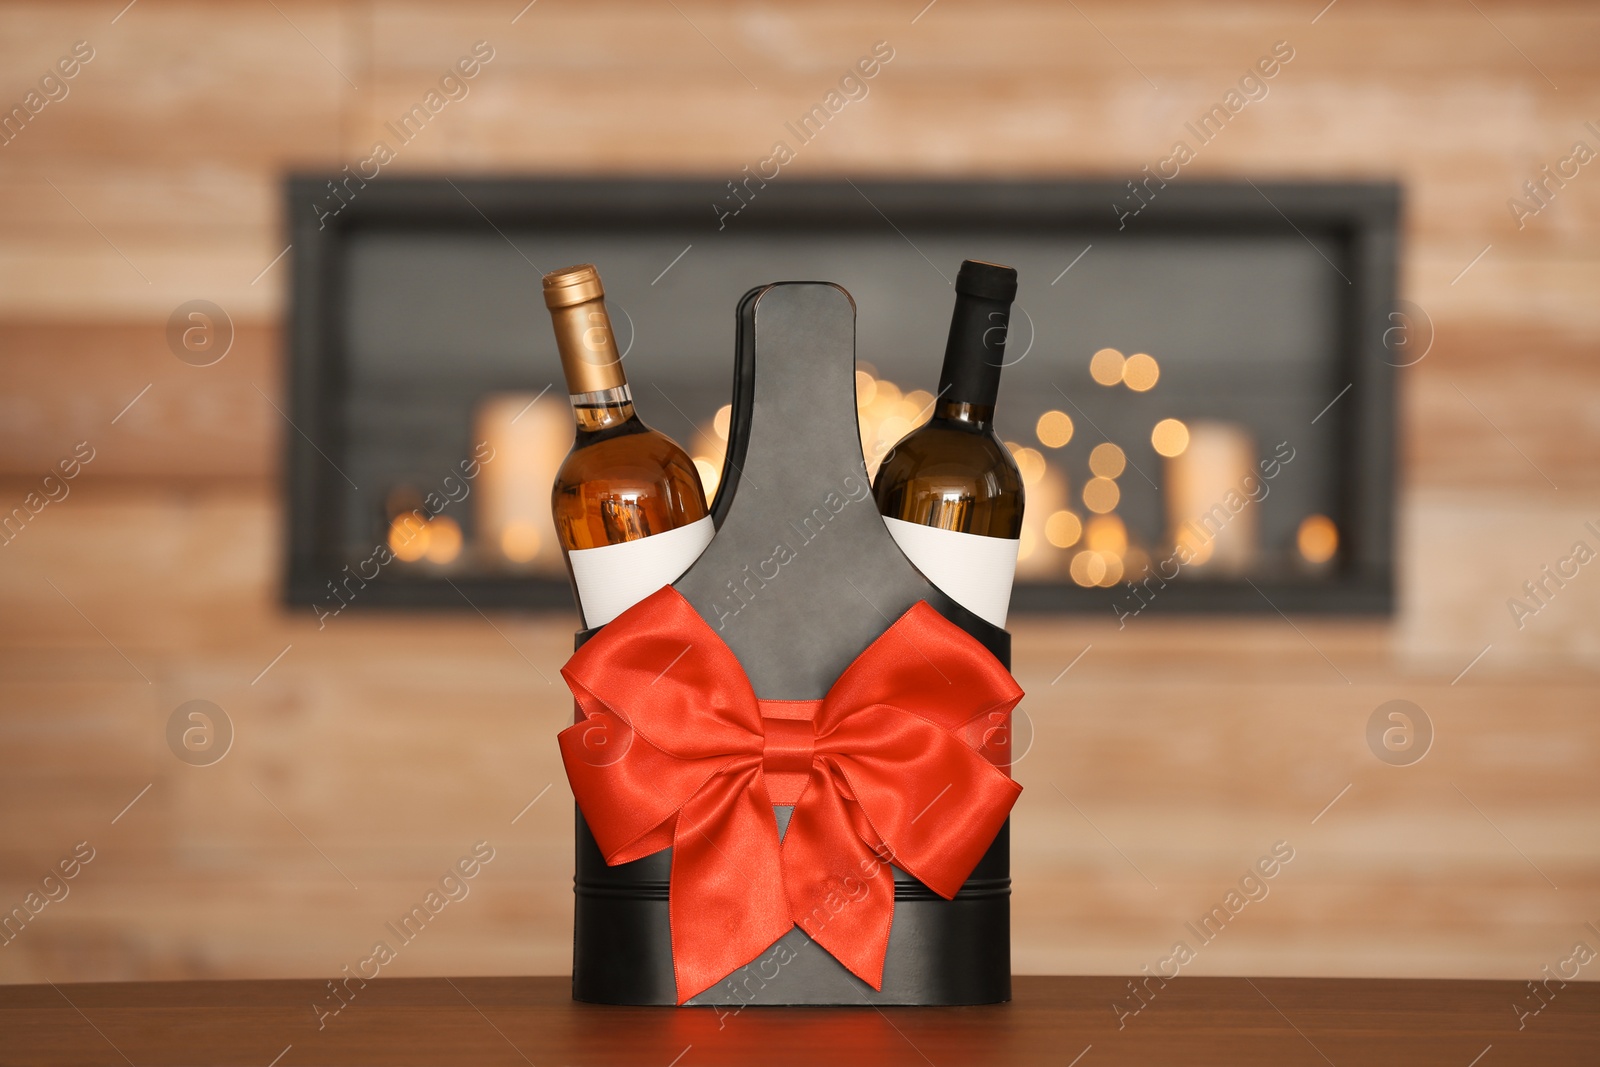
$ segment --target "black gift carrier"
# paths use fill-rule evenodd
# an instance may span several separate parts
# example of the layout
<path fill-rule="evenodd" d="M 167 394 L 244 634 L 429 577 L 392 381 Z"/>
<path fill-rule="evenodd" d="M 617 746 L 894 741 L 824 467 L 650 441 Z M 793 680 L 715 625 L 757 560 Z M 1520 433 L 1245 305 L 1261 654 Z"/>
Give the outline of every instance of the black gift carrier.
<path fill-rule="evenodd" d="M 828 282 L 784 282 L 753 289 L 740 302 L 730 443 L 713 512 L 717 535 L 675 587 L 735 653 L 759 696 L 768 699 L 821 699 L 848 665 L 919 599 L 972 635 L 1009 668 L 1009 636 L 940 592 L 902 555 L 874 506 L 860 445 L 855 396 L 855 304 L 846 291 Z M 796 927 L 770 949 L 688 1003 L 692 1005 L 957 1005 L 995 1003 L 1010 1000 L 1009 852 L 1007 823 L 954 899 L 948 901 L 895 867 L 895 904 L 881 992 L 859 980 Z M 577 817 L 573 997 L 584 1002 L 637 1005 L 675 1005 L 668 902 L 671 849 L 616 867 L 607 866 L 580 813 Z M 792 550 L 773 578 L 769 561 L 780 543 Z M 774 813 L 782 830 L 790 810 L 779 806 Z"/>

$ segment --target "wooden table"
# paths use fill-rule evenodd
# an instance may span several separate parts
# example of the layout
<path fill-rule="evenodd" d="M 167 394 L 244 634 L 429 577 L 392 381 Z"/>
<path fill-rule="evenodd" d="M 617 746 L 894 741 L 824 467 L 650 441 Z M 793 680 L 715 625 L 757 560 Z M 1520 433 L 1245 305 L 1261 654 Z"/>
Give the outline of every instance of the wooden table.
<path fill-rule="evenodd" d="M 1438 1064 L 1453 1067 L 1502 1067 L 1513 1064 L 1600 1064 L 1600 983 L 1571 983 L 1557 990 L 1542 1010 L 1519 1021 L 1514 1005 L 1533 1006 L 1526 983 L 1490 981 L 1180 978 L 1157 990 L 1140 1012 L 1119 1018 L 1112 1001 L 1131 1003 L 1126 977 L 1019 977 L 1012 1004 L 978 1008 L 747 1009 L 741 1012 L 605 1007 L 572 1003 L 566 978 L 391 979 L 371 982 L 320 1027 L 313 1004 L 327 1005 L 325 981 L 237 981 L 0 987 L 0 1063 L 10 1065 L 236 1065 L 291 1067 L 318 1064 L 596 1065 L 602 1067 L 695 1067 L 702 1064 L 915 1065 L 1036 1064 L 1087 1067 L 1115 1064 L 1313 1065 Z"/>

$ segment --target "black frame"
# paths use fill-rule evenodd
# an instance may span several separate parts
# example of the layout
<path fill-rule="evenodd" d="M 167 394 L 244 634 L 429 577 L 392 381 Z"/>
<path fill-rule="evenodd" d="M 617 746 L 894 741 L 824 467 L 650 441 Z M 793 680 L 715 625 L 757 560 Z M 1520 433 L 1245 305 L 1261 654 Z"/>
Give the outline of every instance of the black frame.
<path fill-rule="evenodd" d="M 714 233 L 718 218 L 706 207 L 726 197 L 724 180 L 379 178 L 364 182 L 346 174 L 289 177 L 285 191 L 292 270 L 291 308 L 285 336 L 288 410 L 296 431 L 286 433 L 287 566 L 283 593 L 291 606 L 326 603 L 327 585 L 351 561 L 338 555 L 338 499 L 344 480 L 321 453 L 340 455 L 346 435 L 333 402 L 345 386 L 340 341 L 340 259 L 347 235 L 357 227 L 401 224 L 414 228 L 501 228 L 592 220 L 611 228 L 706 227 Z M 1394 608 L 1394 508 L 1396 457 L 1396 365 L 1385 342 L 1395 322 L 1401 190 L 1394 182 L 1170 182 L 1132 225 L 1146 233 L 1282 233 L 1289 227 L 1338 239 L 1350 284 L 1343 290 L 1339 361 L 1350 391 L 1343 395 L 1338 489 L 1343 539 L 1339 570 L 1319 584 L 1196 578 L 1170 584 L 1151 607 L 1159 612 L 1389 614 Z M 737 222 L 741 229 L 791 232 L 825 213 L 830 221 L 882 228 L 885 216 L 913 228 L 922 220 L 988 222 L 1000 226 L 1062 226 L 1112 236 L 1121 228 L 1113 205 L 1127 201 L 1126 181 L 1073 179 L 1054 181 L 785 181 L 785 193 Z M 535 610 L 570 609 L 571 588 L 561 579 L 497 576 L 443 580 L 385 570 L 351 605 L 363 607 L 468 607 Z M 1013 596 L 1013 614 L 1104 612 L 1113 590 L 1019 581 Z"/>

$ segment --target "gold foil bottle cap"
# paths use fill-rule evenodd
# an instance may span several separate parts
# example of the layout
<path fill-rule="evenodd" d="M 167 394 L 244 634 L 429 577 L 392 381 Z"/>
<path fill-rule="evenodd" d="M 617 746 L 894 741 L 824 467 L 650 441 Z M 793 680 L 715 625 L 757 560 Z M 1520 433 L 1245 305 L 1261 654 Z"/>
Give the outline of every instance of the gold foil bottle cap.
<path fill-rule="evenodd" d="M 597 268 L 590 264 L 580 264 L 548 273 L 543 278 L 543 288 L 545 301 L 548 308 L 553 309 L 604 297 L 604 291 Z"/>
<path fill-rule="evenodd" d="M 563 369 L 571 395 L 597 392 L 622 386 L 626 383 L 604 299 L 604 289 L 597 270 L 592 264 L 582 264 L 549 273 L 543 277 L 544 300 L 551 315 Z"/>

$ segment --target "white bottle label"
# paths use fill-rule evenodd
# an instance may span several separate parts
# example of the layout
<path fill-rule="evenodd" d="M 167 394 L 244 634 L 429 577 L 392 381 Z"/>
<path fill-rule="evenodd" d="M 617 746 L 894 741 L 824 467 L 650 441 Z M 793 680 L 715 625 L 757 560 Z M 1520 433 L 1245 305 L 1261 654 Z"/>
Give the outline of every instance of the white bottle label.
<path fill-rule="evenodd" d="M 997 627 L 1004 629 L 1021 541 L 934 528 L 885 516 L 887 528 L 904 554 L 932 583 L 961 605 Z"/>
<path fill-rule="evenodd" d="M 715 533 L 712 519 L 709 515 L 688 525 L 632 541 L 589 549 L 571 550 L 569 556 L 584 622 L 590 628 L 604 625 L 638 602 L 680 577 L 706 548 Z"/>

